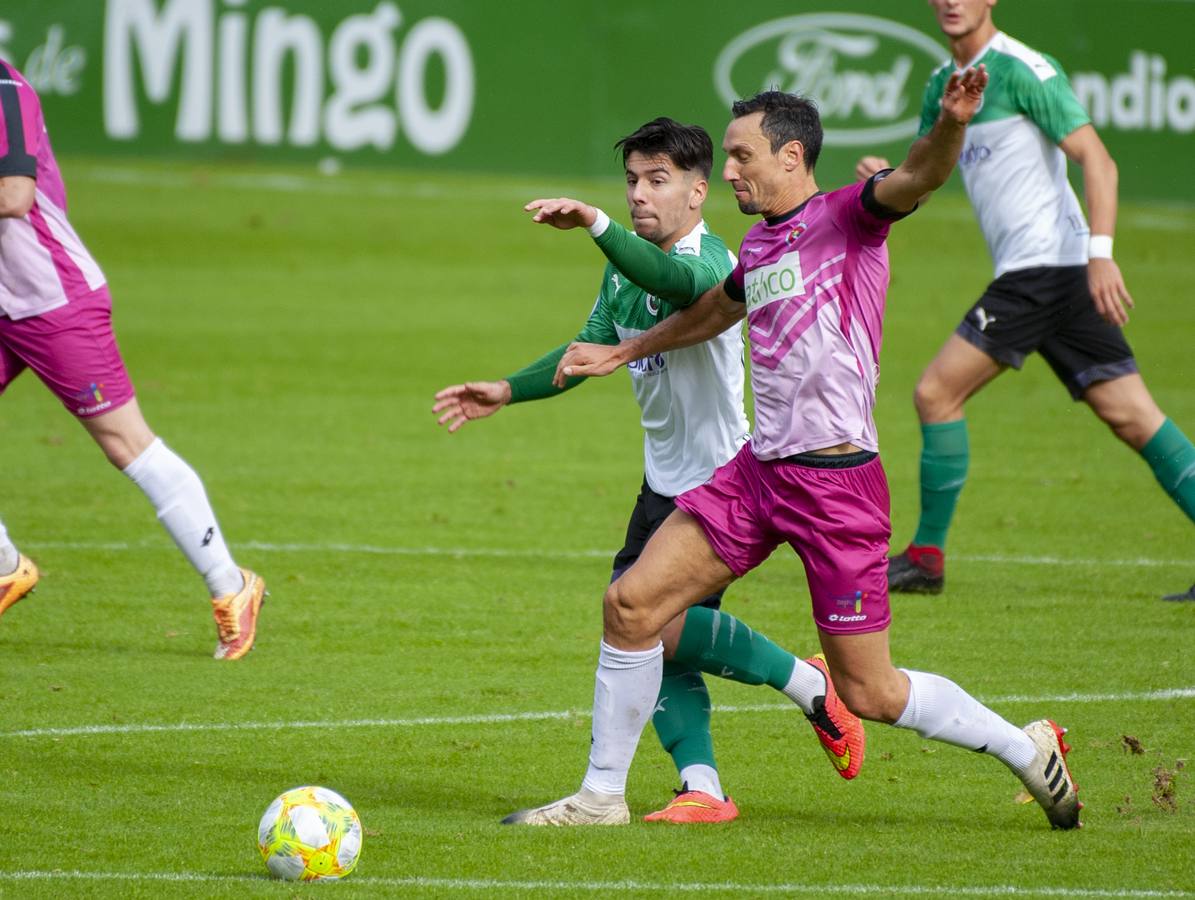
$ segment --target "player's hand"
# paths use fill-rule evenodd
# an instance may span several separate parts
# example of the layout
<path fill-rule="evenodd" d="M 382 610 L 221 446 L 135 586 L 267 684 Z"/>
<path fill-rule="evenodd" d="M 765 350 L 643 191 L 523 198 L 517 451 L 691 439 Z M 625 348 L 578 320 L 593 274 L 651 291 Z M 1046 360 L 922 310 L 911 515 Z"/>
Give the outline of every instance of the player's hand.
<path fill-rule="evenodd" d="M 871 156 L 863 156 L 856 165 L 855 172 L 858 181 L 866 181 L 878 172 L 892 167 L 889 161 L 885 157 Z"/>
<path fill-rule="evenodd" d="M 952 74 L 944 90 L 941 106 L 943 115 L 962 125 L 967 125 L 978 111 L 982 103 L 982 95 L 988 83 L 989 77 L 985 66 L 981 64 L 976 68 L 969 68 L 962 73 L 956 72 Z"/>
<path fill-rule="evenodd" d="M 533 212 L 532 221 L 549 225 L 562 230 L 567 230 L 578 227 L 588 228 L 593 225 L 597 217 L 597 209 L 580 201 L 568 198 L 553 198 L 551 199 L 537 199 L 527 204 L 524 208 L 526 212 Z"/>
<path fill-rule="evenodd" d="M 1097 258 L 1088 261 L 1088 283 L 1097 311 L 1103 319 L 1115 326 L 1124 326 L 1129 321 L 1128 310 L 1134 307 L 1134 302 L 1128 291 L 1118 266 L 1113 259 Z"/>
<path fill-rule="evenodd" d="M 562 389 L 566 386 L 567 379 L 573 377 L 585 377 L 604 376 L 616 370 L 623 363 L 618 355 L 618 347 L 609 345 L 574 342 L 568 348 L 558 364 L 553 380 L 555 386 Z"/>
<path fill-rule="evenodd" d="M 440 415 L 437 421 L 440 426 L 447 425 L 450 433 L 460 429 L 467 421 L 488 417 L 510 402 L 512 389 L 507 381 L 493 382 L 473 382 L 447 387 L 436 393 L 432 412 Z"/>

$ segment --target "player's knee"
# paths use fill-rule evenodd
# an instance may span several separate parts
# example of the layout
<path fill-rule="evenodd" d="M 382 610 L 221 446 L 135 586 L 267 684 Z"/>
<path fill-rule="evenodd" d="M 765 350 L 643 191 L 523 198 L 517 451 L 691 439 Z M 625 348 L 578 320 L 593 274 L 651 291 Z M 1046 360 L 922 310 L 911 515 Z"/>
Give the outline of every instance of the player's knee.
<path fill-rule="evenodd" d="M 915 386 L 913 399 L 919 418 L 923 421 L 936 421 L 951 412 L 952 401 L 949 392 L 941 380 L 929 373 L 924 373 Z"/>
<path fill-rule="evenodd" d="M 626 642 L 640 642 L 650 637 L 654 630 L 652 622 L 651 610 L 644 604 L 638 601 L 633 592 L 624 587 L 620 578 L 607 588 L 603 601 L 603 616 L 605 629 L 607 636 Z"/>
<path fill-rule="evenodd" d="M 1151 400 L 1147 402 L 1134 402 L 1114 404 L 1105 404 L 1094 408 L 1101 421 L 1105 422 L 1117 437 L 1125 443 L 1138 450 L 1145 446 L 1161 425 L 1165 416 Z"/>

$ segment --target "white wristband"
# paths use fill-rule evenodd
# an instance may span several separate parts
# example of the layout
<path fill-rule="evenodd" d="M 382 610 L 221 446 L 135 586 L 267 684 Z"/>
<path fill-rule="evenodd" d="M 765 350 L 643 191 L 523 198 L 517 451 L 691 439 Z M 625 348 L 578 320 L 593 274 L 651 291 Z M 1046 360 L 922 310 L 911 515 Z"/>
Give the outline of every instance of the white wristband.
<path fill-rule="evenodd" d="M 1113 259 L 1113 238 L 1109 235 L 1092 234 L 1089 239 L 1088 255 L 1089 259 Z"/>
<path fill-rule="evenodd" d="M 590 236 L 596 239 L 606 231 L 610 224 L 610 217 L 602 210 L 596 207 L 596 218 L 594 223 L 587 230 Z"/>

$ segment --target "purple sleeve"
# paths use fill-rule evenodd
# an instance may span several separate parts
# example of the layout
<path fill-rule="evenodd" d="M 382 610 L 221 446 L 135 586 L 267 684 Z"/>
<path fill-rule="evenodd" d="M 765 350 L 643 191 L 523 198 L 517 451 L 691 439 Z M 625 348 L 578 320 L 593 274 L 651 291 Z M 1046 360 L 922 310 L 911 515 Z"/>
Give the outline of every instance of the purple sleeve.
<path fill-rule="evenodd" d="M 827 198 L 836 208 L 839 220 L 866 246 L 877 246 L 883 243 L 888 234 L 891 224 L 909 214 L 890 209 L 877 201 L 874 195 L 875 184 L 889 175 L 893 170 L 887 169 L 877 173 L 866 181 L 849 185 L 831 193 Z"/>
<path fill-rule="evenodd" d="M 0 61 L 0 177 L 18 175 L 36 178 L 37 168 L 37 154 L 42 131 L 40 103 L 34 89 L 7 63 Z"/>

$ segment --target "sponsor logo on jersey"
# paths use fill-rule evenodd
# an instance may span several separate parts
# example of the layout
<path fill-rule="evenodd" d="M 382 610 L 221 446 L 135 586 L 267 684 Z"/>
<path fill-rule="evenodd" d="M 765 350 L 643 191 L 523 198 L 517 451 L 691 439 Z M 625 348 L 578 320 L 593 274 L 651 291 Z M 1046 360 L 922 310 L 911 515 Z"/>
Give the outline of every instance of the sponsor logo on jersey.
<path fill-rule="evenodd" d="M 985 145 L 971 144 L 967 144 L 961 153 L 959 159 L 959 165 L 963 167 L 967 167 L 984 162 L 990 158 L 992 154 L 991 148 Z"/>
<path fill-rule="evenodd" d="M 794 250 L 785 254 L 776 263 L 746 272 L 744 283 L 747 311 L 749 312 L 778 300 L 805 294 L 804 281 L 801 268 L 799 251 Z"/>
<path fill-rule="evenodd" d="M 621 289 L 621 280 L 619 274 L 616 272 L 611 275 L 611 280 L 615 296 Z"/>
<path fill-rule="evenodd" d="M 726 105 L 765 89 L 775 88 L 817 98 L 826 146 L 860 146 L 913 137 L 918 131 L 923 72 L 936 67 L 950 55 L 936 40 L 916 29 L 882 17 L 849 13 L 823 12 L 783 17 L 759 24 L 736 36 L 722 50 L 715 61 L 713 76 L 716 90 Z"/>
<path fill-rule="evenodd" d="M 667 369 L 667 360 L 663 352 L 628 363 L 626 367 L 632 377 L 656 377 Z"/>

